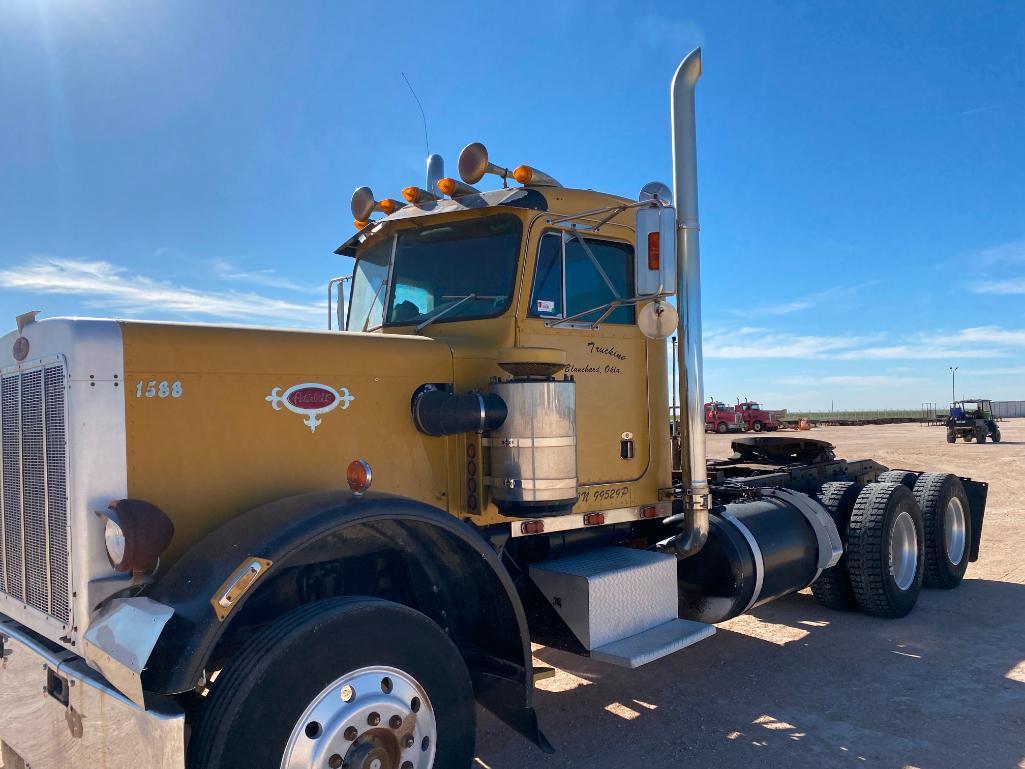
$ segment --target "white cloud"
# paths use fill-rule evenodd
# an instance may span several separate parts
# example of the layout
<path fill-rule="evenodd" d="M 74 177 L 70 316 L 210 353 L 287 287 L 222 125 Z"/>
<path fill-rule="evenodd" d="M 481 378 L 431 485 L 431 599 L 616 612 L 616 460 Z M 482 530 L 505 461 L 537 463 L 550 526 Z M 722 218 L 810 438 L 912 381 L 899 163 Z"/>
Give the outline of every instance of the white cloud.
<path fill-rule="evenodd" d="M 1016 295 L 1025 294 L 1025 277 L 1022 277 L 982 283 L 977 283 L 972 285 L 971 290 L 975 293 L 979 294 L 1000 295 Z"/>
<path fill-rule="evenodd" d="M 716 327 L 706 330 L 703 341 L 705 357 L 715 359 L 758 359 L 779 358 L 783 359 L 882 360 L 948 360 L 994 358 L 1016 353 L 1025 346 L 1025 329 L 1006 329 L 995 325 L 966 328 L 948 333 L 940 332 L 922 333 L 895 339 L 885 334 L 863 336 L 802 334 L 747 327 L 734 329 Z"/>
<path fill-rule="evenodd" d="M 224 280 L 241 282 L 259 286 L 287 290 L 301 293 L 314 294 L 325 293 L 327 289 L 317 286 L 300 284 L 283 277 L 273 269 L 252 270 L 248 271 L 239 268 L 227 260 L 221 259 L 215 259 L 211 263 L 218 277 Z"/>
<path fill-rule="evenodd" d="M 891 388 L 916 384 L 922 381 L 919 377 L 905 377 L 881 375 L 839 375 L 818 377 L 805 375 L 781 377 L 777 381 L 782 384 L 803 387 L 816 387 L 827 386 L 840 388 L 857 389 Z"/>
<path fill-rule="evenodd" d="M 154 315 L 202 316 L 219 319 L 284 321 L 294 325 L 308 325 L 323 315 L 325 309 L 318 304 L 300 304 L 249 292 L 230 291 L 222 292 L 207 291 L 156 280 L 129 272 L 108 262 L 53 258 L 36 258 L 16 267 L 0 271 L 0 288 L 54 294 L 75 295 L 85 298 L 87 306 L 112 310 L 129 314 Z"/>

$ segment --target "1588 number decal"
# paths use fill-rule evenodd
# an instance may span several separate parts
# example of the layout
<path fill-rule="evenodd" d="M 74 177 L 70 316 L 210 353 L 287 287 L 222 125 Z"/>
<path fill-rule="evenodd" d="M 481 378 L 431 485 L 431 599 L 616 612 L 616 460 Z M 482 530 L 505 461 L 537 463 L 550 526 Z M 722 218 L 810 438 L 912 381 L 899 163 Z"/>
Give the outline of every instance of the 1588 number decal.
<path fill-rule="evenodd" d="M 138 382 L 136 388 L 136 398 L 152 398 L 156 397 L 163 398 L 180 398 L 183 392 L 183 387 L 180 381 L 169 382 L 168 380 L 157 381 L 151 380 L 147 382 Z"/>

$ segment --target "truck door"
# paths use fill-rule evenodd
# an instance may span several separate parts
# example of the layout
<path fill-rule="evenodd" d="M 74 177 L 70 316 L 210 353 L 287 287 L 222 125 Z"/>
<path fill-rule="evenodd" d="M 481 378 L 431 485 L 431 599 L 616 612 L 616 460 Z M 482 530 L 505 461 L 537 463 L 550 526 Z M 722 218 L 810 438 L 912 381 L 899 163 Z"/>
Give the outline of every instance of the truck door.
<path fill-rule="evenodd" d="M 648 344 L 636 325 L 633 305 L 607 306 L 614 300 L 634 297 L 634 250 L 630 228 L 606 224 L 600 233 L 534 226 L 528 245 L 534 259 L 525 260 L 529 305 L 520 311 L 520 345 L 565 349 L 569 366 L 566 371 L 576 379 L 578 471 L 581 486 L 633 481 L 644 476 L 649 463 Z"/>

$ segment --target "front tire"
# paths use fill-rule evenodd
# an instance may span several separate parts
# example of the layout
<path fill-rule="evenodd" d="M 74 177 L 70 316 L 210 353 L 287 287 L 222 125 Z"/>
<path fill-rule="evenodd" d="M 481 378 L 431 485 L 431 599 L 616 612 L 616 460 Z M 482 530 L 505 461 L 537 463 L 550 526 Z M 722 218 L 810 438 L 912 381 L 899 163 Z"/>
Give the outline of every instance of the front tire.
<path fill-rule="evenodd" d="M 719 422 L 716 427 L 716 432 L 719 434 L 725 434 L 728 430 L 728 425 L 724 422 Z"/>
<path fill-rule="evenodd" d="M 950 429 L 947 433 L 947 442 L 952 444 L 956 442 L 957 437 L 955 432 Z"/>
<path fill-rule="evenodd" d="M 924 585 L 931 587 L 952 589 L 961 583 L 968 565 L 970 545 L 972 538 L 972 523 L 968 499 L 960 479 L 956 475 L 941 473 L 926 473 L 921 476 L 915 486 L 914 495 L 922 511 L 923 519 L 925 559 Z"/>
<path fill-rule="evenodd" d="M 911 491 L 901 483 L 873 483 L 864 487 L 855 503 L 848 529 L 847 568 L 858 605 L 865 612 L 873 616 L 897 618 L 907 615 L 916 603 L 922 587 L 924 559 L 922 513 Z"/>
<path fill-rule="evenodd" d="M 256 634 L 226 666 L 206 703 L 189 746 L 189 769 L 292 769 L 335 766 L 427 769 L 431 767 L 464 769 L 471 765 L 475 750 L 476 713 L 469 673 L 459 652 L 447 635 L 430 619 L 408 607 L 378 599 L 346 597 L 309 604 L 292 611 Z"/>
<path fill-rule="evenodd" d="M 754 421 L 752 426 L 753 432 L 762 432 L 764 428 L 763 422 L 758 421 Z"/>

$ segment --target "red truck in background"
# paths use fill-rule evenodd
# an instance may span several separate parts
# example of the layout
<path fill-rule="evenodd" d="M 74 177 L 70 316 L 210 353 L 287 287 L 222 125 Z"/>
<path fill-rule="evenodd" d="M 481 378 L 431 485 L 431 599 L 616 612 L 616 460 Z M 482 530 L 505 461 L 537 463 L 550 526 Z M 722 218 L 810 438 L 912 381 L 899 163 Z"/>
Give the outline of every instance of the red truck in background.
<path fill-rule="evenodd" d="M 747 401 L 736 404 L 735 410 L 740 414 L 745 430 L 752 430 L 756 432 L 776 430 L 780 428 L 780 423 L 771 412 L 762 409 L 758 402 Z"/>
<path fill-rule="evenodd" d="M 743 431 L 745 428 L 742 416 L 740 412 L 722 402 L 716 401 L 711 401 L 704 404 L 705 422 L 705 430 L 722 434 L 731 431 Z"/>

